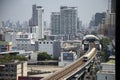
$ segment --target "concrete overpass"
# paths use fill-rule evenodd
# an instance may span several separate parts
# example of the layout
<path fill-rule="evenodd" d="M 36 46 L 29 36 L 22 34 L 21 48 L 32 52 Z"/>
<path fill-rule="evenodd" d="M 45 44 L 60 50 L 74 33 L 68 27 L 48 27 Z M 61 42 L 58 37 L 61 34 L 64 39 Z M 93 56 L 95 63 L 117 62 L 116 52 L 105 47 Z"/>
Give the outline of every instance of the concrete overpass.
<path fill-rule="evenodd" d="M 67 66 L 61 70 L 55 73 L 54 74 L 42 79 L 43 80 L 74 80 L 81 77 L 82 78 L 81 76 L 84 74 L 86 67 L 89 67 L 93 60 L 97 52 L 96 48 L 94 53 L 93 51 L 93 53 L 94 55 L 86 62 L 83 61 L 83 56 L 79 58 L 79 59 Z M 94 44 L 95 43 L 90 43 L 89 46 L 89 50 L 84 54 L 88 54 L 91 50 L 91 49 L 95 47 Z"/>

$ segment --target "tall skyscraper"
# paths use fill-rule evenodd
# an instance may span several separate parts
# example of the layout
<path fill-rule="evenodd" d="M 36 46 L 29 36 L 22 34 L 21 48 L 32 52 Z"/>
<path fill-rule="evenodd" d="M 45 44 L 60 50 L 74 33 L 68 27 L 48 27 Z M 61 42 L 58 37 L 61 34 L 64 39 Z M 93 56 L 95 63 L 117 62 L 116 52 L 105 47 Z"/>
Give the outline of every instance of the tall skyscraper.
<path fill-rule="evenodd" d="M 77 32 L 77 8 L 75 7 L 73 7 L 61 6 L 60 11 L 60 34 L 65 34 L 69 35 L 74 34 Z"/>
<path fill-rule="evenodd" d="M 39 29 L 38 27 L 39 31 L 39 39 L 44 38 L 44 33 L 43 20 L 43 16 L 44 8 L 43 10 L 42 6 L 37 6 L 38 16 L 38 25 Z"/>
<path fill-rule="evenodd" d="M 60 34 L 60 12 L 52 12 L 51 17 L 51 33 L 52 35 L 56 35 Z"/>
<path fill-rule="evenodd" d="M 114 13 L 116 12 L 116 0 L 111 0 L 111 12 Z"/>
<path fill-rule="evenodd" d="M 38 14 L 37 7 L 34 3 L 34 5 L 32 5 L 32 25 L 34 26 L 38 26 Z"/>
<path fill-rule="evenodd" d="M 29 22 L 29 24 L 31 28 L 29 29 L 32 29 L 33 25 L 35 27 L 35 26 L 39 26 L 35 28 L 38 29 L 37 31 L 39 32 L 36 32 L 36 36 L 40 35 L 39 36 L 38 39 L 44 38 L 44 31 L 43 20 L 43 16 L 44 8 L 43 10 L 42 6 L 38 6 L 34 5 L 32 7 L 32 17 Z M 31 31 L 33 30 L 31 30 L 29 31 L 32 33 Z"/>

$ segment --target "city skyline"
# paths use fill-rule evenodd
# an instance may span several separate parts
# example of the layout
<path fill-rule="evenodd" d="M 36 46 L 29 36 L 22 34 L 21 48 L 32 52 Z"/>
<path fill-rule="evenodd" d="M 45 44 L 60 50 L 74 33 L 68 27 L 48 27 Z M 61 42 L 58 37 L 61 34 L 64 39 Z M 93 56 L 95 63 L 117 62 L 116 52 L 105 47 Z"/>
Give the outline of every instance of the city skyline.
<path fill-rule="evenodd" d="M 46 22 L 50 23 L 50 18 L 51 12 L 58 12 L 60 11 L 60 7 L 62 6 L 77 7 L 78 9 L 78 16 L 83 23 L 84 24 L 88 24 L 94 14 L 98 12 L 106 12 L 108 8 L 108 0 L 91 0 L 93 1 L 87 0 L 74 0 L 76 1 L 72 0 L 51 0 L 53 1 L 49 0 L 12 0 L 10 1 L 6 0 L 2 1 L 2 0 L 1 1 L 0 7 L 1 5 L 0 14 L 1 14 L 0 17 L 1 20 L 5 21 L 10 19 L 12 21 L 17 21 L 19 20 L 21 22 L 25 21 L 29 21 L 29 20 L 32 16 L 32 5 L 35 4 L 38 6 L 42 6 L 44 9 L 44 21 L 48 21 Z"/>

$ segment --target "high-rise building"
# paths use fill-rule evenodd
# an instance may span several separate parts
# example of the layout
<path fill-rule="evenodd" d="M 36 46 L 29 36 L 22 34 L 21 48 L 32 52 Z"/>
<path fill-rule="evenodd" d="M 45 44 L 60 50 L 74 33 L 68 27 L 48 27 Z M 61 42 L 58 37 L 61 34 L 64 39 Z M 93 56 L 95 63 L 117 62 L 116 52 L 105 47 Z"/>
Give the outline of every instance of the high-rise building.
<path fill-rule="evenodd" d="M 38 25 L 39 29 L 38 27 L 39 31 L 39 39 L 44 38 L 44 33 L 43 20 L 43 16 L 44 8 L 43 10 L 42 6 L 37 6 L 38 16 Z"/>
<path fill-rule="evenodd" d="M 79 18 L 77 18 L 77 32 L 78 34 L 81 30 L 82 25 L 82 21 L 79 20 Z"/>
<path fill-rule="evenodd" d="M 34 3 L 34 5 L 32 5 L 32 25 L 37 26 L 38 24 L 38 16 L 37 7 Z"/>
<path fill-rule="evenodd" d="M 103 18 L 105 18 L 106 13 L 102 12 L 104 13 L 96 13 L 95 16 L 95 26 L 98 26 L 99 23 L 101 23 Z"/>
<path fill-rule="evenodd" d="M 111 12 L 114 13 L 116 12 L 116 0 L 111 0 Z"/>
<path fill-rule="evenodd" d="M 105 25 L 106 23 L 105 29 L 105 33 L 107 37 L 108 35 L 111 39 L 115 39 L 115 21 L 116 23 L 115 17 L 116 19 L 115 13 L 107 13 L 106 20 Z"/>
<path fill-rule="evenodd" d="M 43 10 L 42 6 L 38 6 L 34 5 L 32 7 L 32 17 L 29 22 L 30 27 L 37 26 L 38 26 L 38 32 L 36 32 L 40 34 L 39 35 L 38 39 L 44 38 L 44 34 L 43 21 L 43 16 L 44 8 Z M 37 33 L 36 35 L 38 35 Z"/>
<path fill-rule="evenodd" d="M 51 34 L 54 35 L 60 34 L 60 12 L 52 12 L 51 17 Z"/>
<path fill-rule="evenodd" d="M 60 11 L 60 16 L 61 14 L 60 19 L 60 34 L 65 34 L 69 35 L 74 34 L 77 32 L 77 7 L 73 7 L 61 6 Z"/>

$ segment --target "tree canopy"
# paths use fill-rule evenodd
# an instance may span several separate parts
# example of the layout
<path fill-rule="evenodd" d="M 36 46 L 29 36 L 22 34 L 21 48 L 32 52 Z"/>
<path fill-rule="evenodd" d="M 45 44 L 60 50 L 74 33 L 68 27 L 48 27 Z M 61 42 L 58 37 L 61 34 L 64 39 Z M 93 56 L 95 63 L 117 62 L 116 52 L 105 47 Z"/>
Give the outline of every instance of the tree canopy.
<path fill-rule="evenodd" d="M 108 38 L 104 38 L 100 40 L 100 42 L 102 45 L 103 50 L 105 51 L 107 49 L 107 45 L 109 45 L 110 41 Z"/>
<path fill-rule="evenodd" d="M 46 53 L 48 52 L 39 52 L 37 58 L 37 60 L 50 60 L 51 58 L 52 57 L 48 54 Z"/>
<path fill-rule="evenodd" d="M 3 63 L 8 62 L 12 60 L 27 61 L 27 58 L 25 56 L 15 55 L 5 54 L 7 55 L 5 55 L 1 57 L 0 58 L 0 63 Z"/>

